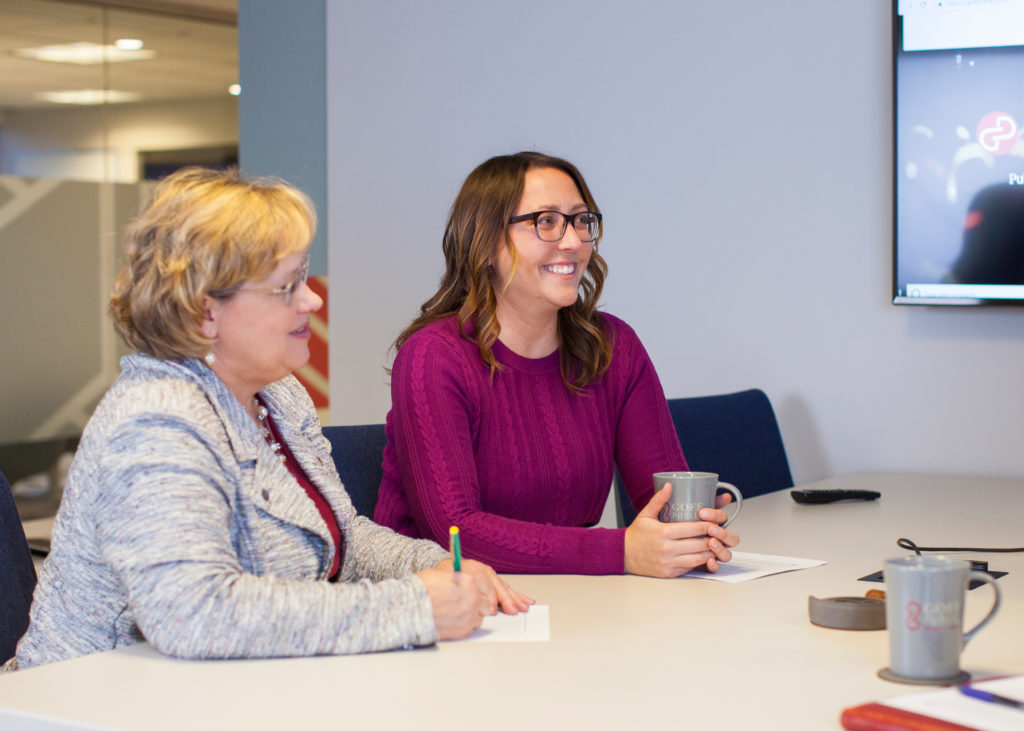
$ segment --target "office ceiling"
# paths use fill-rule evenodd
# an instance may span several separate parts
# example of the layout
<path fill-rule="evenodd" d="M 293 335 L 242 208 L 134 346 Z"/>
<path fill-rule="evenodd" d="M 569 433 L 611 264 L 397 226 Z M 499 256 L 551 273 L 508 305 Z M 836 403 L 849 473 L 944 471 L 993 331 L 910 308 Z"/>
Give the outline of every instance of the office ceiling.
<path fill-rule="evenodd" d="M 137 102 L 162 102 L 227 95 L 228 85 L 238 82 L 237 59 L 237 0 L 105 0 L 101 3 L 60 0 L 0 0 L 0 110 L 68 107 L 37 99 L 37 92 L 82 89 L 108 89 L 141 95 Z M 119 38 L 137 38 L 157 54 L 155 58 L 107 64 L 87 65 L 48 62 L 19 57 L 16 49 L 79 42 L 110 43 Z"/>

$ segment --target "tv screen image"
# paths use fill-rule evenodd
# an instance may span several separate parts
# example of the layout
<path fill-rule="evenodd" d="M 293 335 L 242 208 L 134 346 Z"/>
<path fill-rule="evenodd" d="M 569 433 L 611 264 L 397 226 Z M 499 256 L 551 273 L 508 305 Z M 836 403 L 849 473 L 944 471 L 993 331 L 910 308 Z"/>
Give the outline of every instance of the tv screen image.
<path fill-rule="evenodd" d="M 1021 126 L 1024 122 L 1024 0 L 919 0 L 894 2 L 895 202 L 894 273 L 893 301 L 899 304 L 1024 304 L 1024 143 Z"/>

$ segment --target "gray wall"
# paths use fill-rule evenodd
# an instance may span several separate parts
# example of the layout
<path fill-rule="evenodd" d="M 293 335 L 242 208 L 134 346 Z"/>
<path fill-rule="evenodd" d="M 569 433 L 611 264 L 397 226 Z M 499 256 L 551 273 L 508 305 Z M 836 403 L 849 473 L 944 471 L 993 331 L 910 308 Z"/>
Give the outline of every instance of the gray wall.
<path fill-rule="evenodd" d="M 1024 312 L 893 307 L 889 302 L 891 202 L 889 2 L 762 2 L 706 3 L 648 0 L 632 3 L 526 0 L 513 5 L 455 0 L 371 2 L 326 1 L 327 158 L 332 421 L 343 424 L 381 421 L 390 405 L 385 372 L 390 342 L 432 292 L 441 270 L 439 239 L 447 208 L 468 170 L 490 155 L 531 147 L 564 155 L 580 165 L 607 217 L 602 250 L 611 267 L 604 308 L 629 320 L 647 344 L 670 398 L 760 387 L 772 397 L 797 481 L 865 469 L 1022 475 L 1024 389 L 1017 384 L 1024 355 Z"/>
<path fill-rule="evenodd" d="M 239 166 L 247 175 L 272 175 L 280 177 L 305 191 L 313 200 L 321 219 L 311 249 L 310 274 L 321 275 L 327 274 L 326 225 L 329 210 L 326 199 L 327 177 L 325 154 L 326 129 L 324 0 L 238 0 L 239 78 L 242 92 L 239 98 Z"/>

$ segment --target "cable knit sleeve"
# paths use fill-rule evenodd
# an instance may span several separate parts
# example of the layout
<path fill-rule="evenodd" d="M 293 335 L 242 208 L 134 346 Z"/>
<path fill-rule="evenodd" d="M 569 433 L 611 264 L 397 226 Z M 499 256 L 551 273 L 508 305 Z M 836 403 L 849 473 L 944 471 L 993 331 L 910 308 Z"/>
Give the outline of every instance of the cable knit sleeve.
<path fill-rule="evenodd" d="M 657 472 L 688 470 L 662 387 L 650 357 L 634 331 L 622 321 L 609 317 L 616 329 L 616 345 L 615 356 L 621 366 L 612 377 L 623 378 L 622 405 L 616 431 L 616 463 L 632 505 L 639 512 L 654 495 L 652 475 Z"/>
<path fill-rule="evenodd" d="M 485 397 L 479 390 L 492 387 L 489 376 L 474 350 L 457 352 L 460 344 L 426 333 L 405 342 L 398 354 L 392 372 L 392 411 L 388 423 L 390 444 L 385 456 L 385 481 L 375 517 L 379 522 L 446 544 L 449 525 L 459 525 L 465 555 L 486 562 L 501 572 L 605 574 L 624 572 L 624 531 L 518 520 L 483 510 L 476 452 L 478 447 L 475 429 Z M 610 474 L 601 488 L 606 497 Z M 516 457 L 507 452 L 509 466 Z"/>

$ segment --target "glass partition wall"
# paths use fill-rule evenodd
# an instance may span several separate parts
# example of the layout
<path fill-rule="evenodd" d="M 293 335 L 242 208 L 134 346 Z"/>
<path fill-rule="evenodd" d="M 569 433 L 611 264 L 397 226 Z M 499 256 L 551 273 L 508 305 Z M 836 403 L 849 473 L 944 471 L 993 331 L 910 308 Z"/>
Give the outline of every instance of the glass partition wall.
<path fill-rule="evenodd" d="M 185 164 L 228 165 L 237 161 L 237 32 L 231 11 L 216 21 L 85 3 L 46 0 L 0 0 L 0 245 L 2 272 L 0 291 L 5 356 L 0 363 L 0 468 L 10 480 L 24 520 L 51 514 L 59 501 L 63 476 L 81 430 L 100 397 L 119 372 L 118 360 L 123 351 L 106 315 L 106 302 L 117 266 L 121 231 L 145 198 L 151 181 Z"/>

